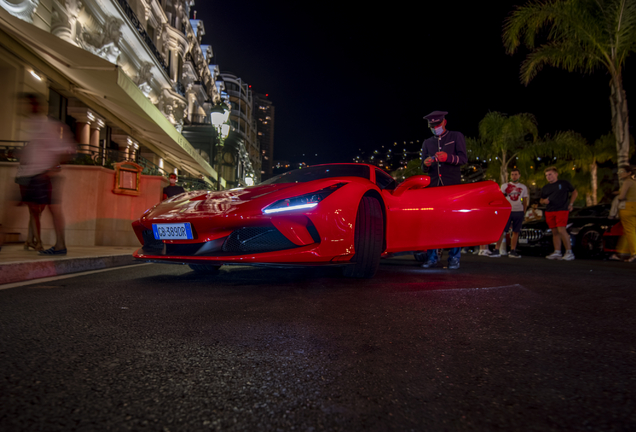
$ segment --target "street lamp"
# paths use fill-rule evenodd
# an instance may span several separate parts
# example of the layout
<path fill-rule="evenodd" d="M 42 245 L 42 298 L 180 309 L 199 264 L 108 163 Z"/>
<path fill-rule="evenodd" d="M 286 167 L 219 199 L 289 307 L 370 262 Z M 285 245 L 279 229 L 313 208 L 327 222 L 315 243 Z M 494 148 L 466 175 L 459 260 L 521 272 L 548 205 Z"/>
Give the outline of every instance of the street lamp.
<path fill-rule="evenodd" d="M 230 125 L 227 124 L 230 113 L 229 107 L 225 103 L 221 102 L 214 106 L 210 111 L 211 121 L 216 130 L 215 143 L 213 150 L 213 159 L 215 166 L 217 168 L 217 190 L 220 190 L 220 181 L 221 177 L 220 168 L 220 164 L 217 164 L 218 154 L 217 147 L 221 147 L 223 144 L 223 140 L 228 136 L 230 129 Z"/>
<path fill-rule="evenodd" d="M 230 113 L 229 108 L 225 103 L 221 102 L 213 107 L 210 112 L 212 124 L 219 130 L 223 124 L 227 122 Z"/>

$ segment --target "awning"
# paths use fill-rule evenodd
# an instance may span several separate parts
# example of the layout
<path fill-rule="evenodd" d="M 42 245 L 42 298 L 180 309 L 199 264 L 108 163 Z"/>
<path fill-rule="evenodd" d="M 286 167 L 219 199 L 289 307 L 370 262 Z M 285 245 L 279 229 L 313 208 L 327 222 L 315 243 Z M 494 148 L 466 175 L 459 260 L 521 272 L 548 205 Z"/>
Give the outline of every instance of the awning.
<path fill-rule="evenodd" d="M 194 148 L 176 129 L 119 67 L 85 50 L 75 46 L 31 24 L 12 16 L 4 9 L 0 7 L 0 31 L 4 32 L 42 60 L 69 82 L 57 82 L 85 103 L 91 101 L 90 107 L 98 111 L 108 119 L 130 131 L 130 135 L 165 159 L 174 161 L 184 166 L 190 171 L 217 179 L 217 172 L 197 152 Z M 4 43 L 7 37 L 0 37 L 0 43 Z M 56 81 L 55 77 L 49 77 Z"/>

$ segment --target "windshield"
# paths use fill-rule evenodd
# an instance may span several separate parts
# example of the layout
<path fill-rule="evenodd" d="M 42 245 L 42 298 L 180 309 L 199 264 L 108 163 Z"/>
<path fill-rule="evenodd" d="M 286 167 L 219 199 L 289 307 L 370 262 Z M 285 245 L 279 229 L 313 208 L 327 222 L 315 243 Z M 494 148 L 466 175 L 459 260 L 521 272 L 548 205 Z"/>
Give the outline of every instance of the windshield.
<path fill-rule="evenodd" d="M 321 179 L 337 177 L 361 177 L 370 180 L 370 171 L 368 166 L 356 164 L 337 164 L 333 165 L 327 165 L 315 166 L 296 170 L 284 173 L 262 182 L 260 185 L 284 183 L 301 183 Z"/>

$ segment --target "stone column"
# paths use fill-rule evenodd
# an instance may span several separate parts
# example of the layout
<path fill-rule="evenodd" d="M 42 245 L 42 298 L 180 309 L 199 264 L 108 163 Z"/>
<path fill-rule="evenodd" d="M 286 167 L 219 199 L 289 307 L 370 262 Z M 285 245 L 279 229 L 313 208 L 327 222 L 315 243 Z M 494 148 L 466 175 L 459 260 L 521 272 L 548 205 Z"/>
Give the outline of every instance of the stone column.
<path fill-rule="evenodd" d="M 90 121 L 79 121 L 79 119 L 76 123 L 76 139 L 78 143 L 78 148 L 81 153 L 85 153 L 89 150 L 90 140 Z"/>
<path fill-rule="evenodd" d="M 95 114 L 85 107 L 69 106 L 66 113 L 76 119 L 76 123 L 75 138 L 78 143 L 78 153 L 86 154 L 97 157 L 100 150 L 99 147 L 99 130 L 105 125 L 103 120 L 97 117 Z"/>

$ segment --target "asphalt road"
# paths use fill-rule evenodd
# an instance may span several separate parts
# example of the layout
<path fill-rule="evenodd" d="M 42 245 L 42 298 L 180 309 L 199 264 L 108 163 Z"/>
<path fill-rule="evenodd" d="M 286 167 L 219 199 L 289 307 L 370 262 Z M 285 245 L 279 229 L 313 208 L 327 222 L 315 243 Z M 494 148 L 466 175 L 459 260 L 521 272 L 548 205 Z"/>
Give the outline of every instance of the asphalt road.
<path fill-rule="evenodd" d="M 636 266 L 624 263 L 589 261 L 558 262 L 526 257 L 520 260 L 464 256 L 460 270 L 422 270 L 408 257 L 385 260 L 373 280 L 341 279 L 337 269 L 280 269 L 249 267 L 227 267 L 216 277 L 200 276 L 184 266 L 147 265 L 0 290 L 0 431 L 40 430 L 273 431 L 464 431 L 636 431 L 636 314 Z"/>

